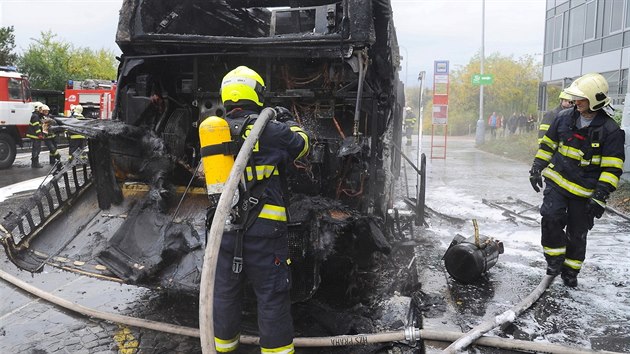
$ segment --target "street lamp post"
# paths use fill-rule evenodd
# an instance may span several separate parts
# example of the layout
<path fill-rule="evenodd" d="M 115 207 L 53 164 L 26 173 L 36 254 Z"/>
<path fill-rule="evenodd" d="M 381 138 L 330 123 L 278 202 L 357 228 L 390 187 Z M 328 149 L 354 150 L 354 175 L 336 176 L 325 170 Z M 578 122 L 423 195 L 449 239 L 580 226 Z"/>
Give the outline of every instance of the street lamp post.
<path fill-rule="evenodd" d="M 423 91 L 425 75 L 425 71 L 420 71 L 418 76 L 419 86 L 419 95 L 418 110 L 419 108 L 418 117 L 419 124 L 418 127 L 418 162 L 420 161 L 420 157 L 422 144 L 422 139 L 423 117 Z"/>
<path fill-rule="evenodd" d="M 478 146 L 483 144 L 485 140 L 485 123 L 483 115 L 483 105 L 484 101 L 483 98 L 484 86 L 479 84 L 480 88 L 479 109 L 479 118 L 477 122 L 476 133 L 476 145 Z M 482 0 L 482 27 L 480 59 L 480 74 L 483 75 L 484 71 L 484 56 L 485 16 L 485 0 Z"/>
<path fill-rule="evenodd" d="M 405 63 L 405 88 L 407 88 L 408 80 L 408 64 L 409 60 L 407 48 L 404 46 L 398 46 L 401 48 L 405 51 L 405 55 L 403 58 L 403 59 Z"/>

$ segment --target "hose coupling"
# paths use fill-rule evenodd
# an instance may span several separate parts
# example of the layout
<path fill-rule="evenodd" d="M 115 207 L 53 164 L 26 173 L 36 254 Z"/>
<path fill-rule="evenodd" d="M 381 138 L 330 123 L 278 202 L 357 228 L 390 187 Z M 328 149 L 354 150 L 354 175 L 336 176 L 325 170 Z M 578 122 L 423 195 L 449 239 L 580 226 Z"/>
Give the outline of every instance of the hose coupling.
<path fill-rule="evenodd" d="M 405 340 L 409 341 L 410 342 L 415 342 L 420 340 L 420 329 L 418 328 L 413 327 L 409 327 L 405 329 Z"/>

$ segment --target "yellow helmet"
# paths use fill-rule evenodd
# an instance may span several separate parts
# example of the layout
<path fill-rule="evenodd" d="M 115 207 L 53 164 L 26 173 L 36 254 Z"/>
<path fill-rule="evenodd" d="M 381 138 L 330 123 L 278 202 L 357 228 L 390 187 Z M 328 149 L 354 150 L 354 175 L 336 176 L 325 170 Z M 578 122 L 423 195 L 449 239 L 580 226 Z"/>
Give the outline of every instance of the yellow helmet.
<path fill-rule="evenodd" d="M 559 97 L 561 99 L 571 101 L 573 100 L 573 96 L 567 94 L 564 90 L 560 92 Z"/>
<path fill-rule="evenodd" d="M 592 112 L 600 109 L 610 103 L 611 99 L 607 96 L 608 92 L 609 86 L 605 78 L 601 74 L 595 73 L 590 73 L 582 76 L 574 81 L 569 87 L 563 91 L 572 96 L 573 96 L 573 100 L 585 99 L 589 99 L 589 107 Z"/>
<path fill-rule="evenodd" d="M 225 106 L 242 106 L 250 104 L 254 104 L 260 107 L 263 107 L 263 93 L 265 89 L 265 85 L 261 76 L 253 70 L 245 66 L 239 66 L 225 75 L 222 81 L 221 88 L 221 97 L 222 101 Z"/>

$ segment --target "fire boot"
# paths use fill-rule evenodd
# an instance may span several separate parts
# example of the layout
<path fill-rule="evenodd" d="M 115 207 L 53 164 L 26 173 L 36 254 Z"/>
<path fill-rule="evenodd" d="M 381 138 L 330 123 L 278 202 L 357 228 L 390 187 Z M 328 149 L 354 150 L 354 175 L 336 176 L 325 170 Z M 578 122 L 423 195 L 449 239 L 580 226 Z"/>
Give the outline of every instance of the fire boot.
<path fill-rule="evenodd" d="M 562 267 L 564 261 L 564 257 L 558 256 L 547 256 L 547 267 L 546 274 L 549 275 L 556 276 L 561 273 Z"/>
<path fill-rule="evenodd" d="M 32 158 L 31 161 L 32 161 L 31 166 L 33 168 L 43 168 L 43 165 L 40 164 L 38 158 Z"/>
<path fill-rule="evenodd" d="M 562 271 L 561 277 L 563 281 L 565 286 L 571 287 L 573 288 L 577 287 L 578 283 L 577 278 L 578 272 L 575 270 L 568 268 L 564 267 Z"/>

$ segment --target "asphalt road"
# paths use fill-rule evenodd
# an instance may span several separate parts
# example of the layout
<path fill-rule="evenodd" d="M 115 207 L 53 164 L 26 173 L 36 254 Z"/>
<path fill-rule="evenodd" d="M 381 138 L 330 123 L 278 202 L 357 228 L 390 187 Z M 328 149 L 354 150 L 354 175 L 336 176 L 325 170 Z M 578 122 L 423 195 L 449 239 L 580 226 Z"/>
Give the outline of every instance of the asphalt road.
<path fill-rule="evenodd" d="M 429 156 L 427 166 L 427 226 L 405 229 L 404 235 L 415 256 L 400 261 L 403 266 L 398 273 L 412 273 L 418 280 L 418 285 L 401 295 L 412 297 L 422 316 L 419 320 L 424 328 L 466 332 L 482 321 L 508 310 L 532 291 L 543 277 L 545 265 L 539 243 L 539 218 L 536 208 L 543 196 L 532 191 L 527 178 L 529 166 L 479 151 L 471 138 L 450 138 L 447 144 L 446 159 L 431 159 L 430 139 L 424 138 L 422 150 Z M 497 329 L 489 333 L 497 336 L 558 344 L 576 348 L 630 352 L 630 267 L 626 257 L 630 252 L 630 222 L 613 215 L 605 215 L 590 233 L 586 261 L 576 289 L 568 289 L 558 279 L 535 305 L 504 331 Z M 4 282 L 0 284 L 0 353 L 200 353 L 199 339 L 165 334 L 88 319 L 58 308 L 25 293 Z M 42 273 L 32 274 L 17 269 L 1 251 L 0 268 L 31 284 L 74 302 L 100 310 L 190 326 L 197 326 L 198 303 L 196 299 L 174 297 L 144 289 L 86 277 L 45 266 Z M 441 258 L 455 235 L 472 236 L 472 219 L 477 220 L 481 234 L 500 240 L 505 246 L 505 252 L 483 278 L 474 284 L 464 285 L 453 280 L 445 270 Z M 47 169 L 34 170 L 28 167 L 30 155 L 20 155 L 15 166 L 0 173 L 0 196 L 7 185 L 44 175 Z M 416 179 L 411 168 L 407 167 L 407 183 L 400 182 L 400 195 L 406 195 L 405 187 L 414 188 Z M 446 345 L 427 342 L 426 353 L 438 352 Z M 23 196 L 0 202 L 0 214 Z M 502 351 L 479 347 L 470 352 L 497 353 Z M 404 148 L 413 161 L 418 145 Z M 399 288 L 384 289 L 393 296 L 401 296 Z M 399 200 L 395 207 L 405 209 L 405 204 Z M 364 352 L 351 349 L 345 352 Z"/>

